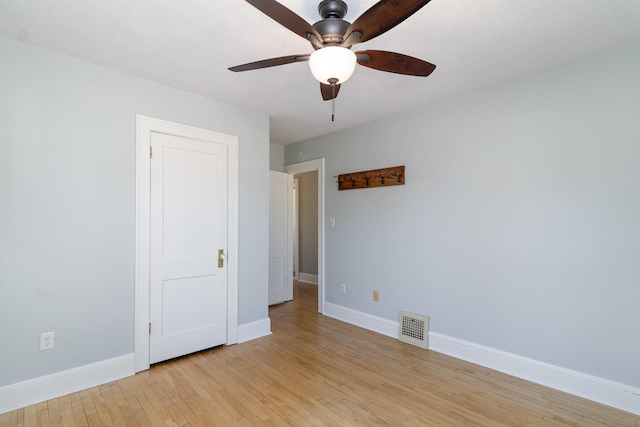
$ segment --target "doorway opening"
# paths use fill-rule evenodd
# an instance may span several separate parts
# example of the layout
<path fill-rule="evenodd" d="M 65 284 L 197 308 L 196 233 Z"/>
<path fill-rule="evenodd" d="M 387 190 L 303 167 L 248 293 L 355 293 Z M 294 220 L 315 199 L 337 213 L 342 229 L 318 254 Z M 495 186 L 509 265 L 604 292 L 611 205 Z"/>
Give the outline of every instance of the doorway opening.
<path fill-rule="evenodd" d="M 317 171 L 312 171 L 293 175 L 294 180 L 298 181 L 297 195 L 298 197 L 298 212 L 293 215 L 293 233 L 294 238 L 293 247 L 294 269 L 298 270 L 296 280 L 318 285 L 318 204 Z M 297 264 L 295 261 L 297 257 Z"/>
<path fill-rule="evenodd" d="M 324 206 L 325 200 L 324 186 L 325 178 L 325 158 L 313 160 L 285 166 L 283 171 L 291 175 L 295 175 L 308 172 L 317 172 L 317 267 L 318 305 L 318 312 L 323 314 L 324 310 L 325 273 L 324 256 L 324 249 L 325 245 L 324 238 L 325 234 L 324 225 L 325 210 Z"/>

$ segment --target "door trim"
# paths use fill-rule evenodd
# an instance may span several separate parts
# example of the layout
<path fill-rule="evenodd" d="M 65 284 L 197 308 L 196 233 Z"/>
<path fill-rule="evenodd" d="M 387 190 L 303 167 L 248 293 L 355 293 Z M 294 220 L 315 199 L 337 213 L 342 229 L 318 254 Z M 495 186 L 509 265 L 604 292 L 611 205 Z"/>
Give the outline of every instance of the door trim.
<path fill-rule="evenodd" d="M 292 197 L 293 211 L 292 226 L 293 240 L 295 243 L 295 250 L 292 249 L 293 254 L 292 255 L 293 262 L 295 263 L 295 268 L 293 272 L 293 278 L 298 281 L 299 275 L 299 251 L 298 247 L 299 243 L 298 219 L 299 213 L 299 197 L 298 193 L 299 183 L 299 179 L 294 177 L 293 182 L 293 188 L 295 192 L 295 197 Z M 291 179 L 294 175 L 290 175 Z"/>
<path fill-rule="evenodd" d="M 134 286 L 135 290 L 134 305 L 135 322 L 134 327 L 134 367 L 136 373 L 149 368 L 149 329 L 150 309 L 149 305 L 150 289 L 149 283 L 150 269 L 150 161 L 151 133 L 155 132 L 201 140 L 222 143 L 228 145 L 228 231 L 227 264 L 228 268 L 227 325 L 227 345 L 238 343 L 238 137 L 140 115 L 136 115 L 136 167 L 135 226 L 135 271 Z"/>
<path fill-rule="evenodd" d="M 318 175 L 318 313 L 324 313 L 325 293 L 325 189 L 325 158 L 318 159 L 284 166 L 284 171 L 291 175 L 300 173 L 317 171 Z"/>

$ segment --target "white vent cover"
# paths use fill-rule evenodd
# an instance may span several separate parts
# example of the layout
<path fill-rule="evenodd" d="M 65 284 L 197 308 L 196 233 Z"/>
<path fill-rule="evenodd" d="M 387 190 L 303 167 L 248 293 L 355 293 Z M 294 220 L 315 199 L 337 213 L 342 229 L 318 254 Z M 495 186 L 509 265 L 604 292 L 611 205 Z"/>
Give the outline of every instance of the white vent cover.
<path fill-rule="evenodd" d="M 399 340 L 411 344 L 427 349 L 428 345 L 429 317 L 402 311 L 400 313 L 400 325 Z"/>

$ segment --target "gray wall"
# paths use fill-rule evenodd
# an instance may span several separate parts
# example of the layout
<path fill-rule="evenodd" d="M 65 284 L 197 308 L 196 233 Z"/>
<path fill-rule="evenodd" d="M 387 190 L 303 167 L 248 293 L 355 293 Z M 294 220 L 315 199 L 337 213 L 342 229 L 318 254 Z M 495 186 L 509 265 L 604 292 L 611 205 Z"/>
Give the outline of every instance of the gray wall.
<path fill-rule="evenodd" d="M 436 102 L 417 110 L 345 131 L 285 147 L 285 164 L 297 163 L 300 151 L 309 159 L 326 158 L 326 176 L 406 164 L 406 186 L 338 192 L 332 178 L 326 181 L 326 218 L 336 217 L 336 228 L 326 227 L 326 301 L 397 322 L 399 309 L 430 315 L 432 331 L 636 387 L 640 386 L 640 183 L 640 44 L 636 43 L 521 80 L 501 84 Z M 372 290 L 380 290 L 380 303 L 372 302 Z M 340 282 L 348 285 L 347 294 L 339 294 Z"/>
<path fill-rule="evenodd" d="M 299 272 L 314 275 L 318 274 L 318 183 L 318 175 L 317 171 L 313 171 L 294 175 L 299 180 L 298 185 L 298 237 L 299 259 Z"/>
<path fill-rule="evenodd" d="M 137 113 L 239 136 L 239 323 L 243 324 L 267 318 L 269 122 L 266 116 L 112 71 L 0 37 L 0 147 L 2 151 L 0 158 L 0 386 L 104 360 L 133 352 L 134 322 L 135 117 Z M 39 352 L 40 332 L 56 331 L 55 350 Z"/>
<path fill-rule="evenodd" d="M 270 144 L 269 156 L 269 170 L 283 172 L 284 162 L 284 146 L 275 144 Z"/>

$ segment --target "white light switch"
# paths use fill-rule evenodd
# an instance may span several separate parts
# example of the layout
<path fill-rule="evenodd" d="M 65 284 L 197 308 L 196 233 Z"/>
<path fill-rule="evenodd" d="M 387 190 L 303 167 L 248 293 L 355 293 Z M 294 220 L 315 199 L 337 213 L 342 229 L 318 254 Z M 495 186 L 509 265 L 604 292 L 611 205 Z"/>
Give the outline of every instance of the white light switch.
<path fill-rule="evenodd" d="M 331 227 L 335 227 L 335 217 L 331 217 L 333 218 L 330 218 L 330 225 Z"/>

